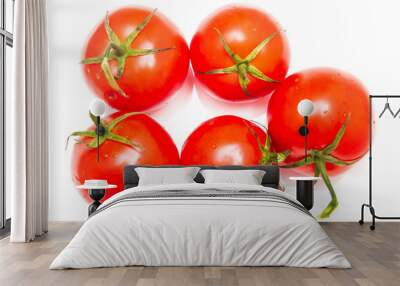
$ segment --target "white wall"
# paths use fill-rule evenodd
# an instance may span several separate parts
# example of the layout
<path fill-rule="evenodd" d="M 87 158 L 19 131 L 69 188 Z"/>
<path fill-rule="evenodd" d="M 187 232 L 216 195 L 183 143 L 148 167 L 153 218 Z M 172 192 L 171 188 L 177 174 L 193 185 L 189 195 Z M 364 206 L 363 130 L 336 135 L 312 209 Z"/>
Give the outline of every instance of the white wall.
<path fill-rule="evenodd" d="M 181 30 L 188 42 L 202 19 L 215 9 L 223 5 L 233 3 L 229 0 L 201 0 L 197 1 L 175 0 L 164 1 L 158 0 L 112 0 L 48 0 L 50 48 L 50 98 L 49 102 L 50 138 L 50 220 L 83 220 L 87 213 L 87 205 L 75 190 L 70 175 L 70 149 L 65 151 L 65 140 L 72 131 L 83 129 L 88 126 L 87 107 L 94 95 L 85 83 L 79 62 L 84 44 L 90 32 L 104 16 L 105 11 L 132 4 L 158 8 L 172 20 Z M 256 5 L 266 10 L 276 18 L 287 31 L 292 55 L 289 74 L 308 67 L 319 66 L 332 66 L 351 72 L 363 81 L 371 93 L 400 93 L 399 69 L 400 65 L 400 18 L 398 14 L 400 7 L 400 1 L 352 0 L 305 0 L 301 1 L 285 0 L 256 0 L 240 2 Z M 381 119 L 377 122 L 375 148 L 375 157 L 379 157 L 375 165 L 375 200 L 380 215 L 399 215 L 400 190 L 394 186 L 400 186 L 400 177 L 397 173 L 400 155 L 397 131 L 400 126 L 400 120 Z M 368 161 L 366 156 L 349 171 L 333 180 L 340 202 L 340 208 L 331 216 L 330 220 L 359 220 L 359 205 L 368 199 Z M 200 101 L 195 90 L 192 97 L 182 103 L 179 112 L 172 112 L 168 109 L 151 114 L 169 131 L 179 149 L 188 134 L 201 122 L 211 117 L 228 112 L 215 109 L 205 108 Z M 312 212 L 317 215 L 329 201 L 329 195 L 321 182 L 316 191 L 316 204 Z M 232 109 L 230 113 L 264 122 L 265 115 L 261 109 L 256 111 Z M 284 180 L 289 192 L 294 192 L 294 182 Z M 180 92 L 174 100 L 182 100 L 185 90 Z M 380 110 L 384 103 L 377 100 L 376 109 Z M 399 100 L 396 107 L 400 107 Z"/>

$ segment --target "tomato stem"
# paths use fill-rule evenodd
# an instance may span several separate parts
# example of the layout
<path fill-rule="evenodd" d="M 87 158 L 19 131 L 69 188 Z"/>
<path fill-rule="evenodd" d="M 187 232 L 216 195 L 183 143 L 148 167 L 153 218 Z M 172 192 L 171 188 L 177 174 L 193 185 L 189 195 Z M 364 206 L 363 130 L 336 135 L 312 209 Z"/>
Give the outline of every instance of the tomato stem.
<path fill-rule="evenodd" d="M 104 23 L 107 36 L 109 41 L 103 55 L 84 59 L 80 62 L 83 64 L 100 64 L 103 73 L 110 87 L 121 95 L 127 97 L 126 93 L 124 91 L 119 85 L 117 81 L 122 77 L 124 71 L 126 60 L 129 57 L 143 56 L 167 51 L 173 49 L 174 47 L 147 49 L 139 49 L 131 48 L 131 45 L 140 33 L 147 25 L 151 20 L 157 10 L 155 8 L 127 37 L 124 41 L 120 40 L 116 33 L 111 28 L 109 21 L 108 12 L 106 15 Z M 113 74 L 111 68 L 110 63 L 111 59 L 117 61 L 118 66 L 116 75 Z"/>
<path fill-rule="evenodd" d="M 350 119 L 350 114 L 347 113 L 345 121 L 337 132 L 333 141 L 325 147 L 320 150 L 310 149 L 307 155 L 307 160 L 303 159 L 284 165 L 279 167 L 286 168 L 295 168 L 313 164 L 314 168 L 314 176 L 318 177 L 321 176 L 331 196 L 331 200 L 319 216 L 322 219 L 328 218 L 332 213 L 339 205 L 338 199 L 329 177 L 326 167 L 326 162 L 338 166 L 347 166 L 355 163 L 359 159 L 348 161 L 344 161 L 337 158 L 330 154 L 339 146 L 339 145 L 345 133 L 346 128 L 348 123 Z"/>
<path fill-rule="evenodd" d="M 320 159 L 316 159 L 315 164 L 315 169 L 319 171 L 316 172 L 320 173 L 321 176 L 329 192 L 331 197 L 331 201 L 329 203 L 321 213 L 319 216 L 322 219 L 328 218 L 331 214 L 339 205 L 339 203 L 336 194 L 332 185 L 329 177 L 327 173 L 325 162 L 321 161 Z"/>
<path fill-rule="evenodd" d="M 204 72 L 198 71 L 198 73 L 211 75 L 220 74 L 225 74 L 236 73 L 238 76 L 238 80 L 241 87 L 246 96 L 252 96 L 248 90 L 248 86 L 251 81 L 248 77 L 249 74 L 258 79 L 267 82 L 271 83 L 275 83 L 280 82 L 273 79 L 264 74 L 263 72 L 253 65 L 251 63 L 257 56 L 260 52 L 279 32 L 279 30 L 271 34 L 267 37 L 261 42 L 243 59 L 231 49 L 221 32 L 217 28 L 213 28 L 217 33 L 226 53 L 229 55 L 234 64 L 228 67 L 215 69 Z"/>
<path fill-rule="evenodd" d="M 255 131 L 253 127 L 245 120 L 242 121 L 245 123 L 249 130 L 256 139 L 258 147 L 261 153 L 261 157 L 260 162 L 261 165 L 268 165 L 277 164 L 284 161 L 287 157 L 289 155 L 289 151 L 281 152 L 275 152 L 271 150 L 271 139 L 265 126 L 255 121 L 251 121 L 254 123 L 264 128 L 266 133 L 266 139 L 264 145 L 262 144 L 260 139 L 258 135 Z"/>
<path fill-rule="evenodd" d="M 143 113 L 137 112 L 129 112 L 131 113 L 126 113 L 114 119 L 107 124 L 103 121 L 100 121 L 100 126 L 105 130 L 99 137 L 99 141 L 97 141 L 97 136 L 96 131 L 92 130 L 78 131 L 74 132 L 67 138 L 66 147 L 67 148 L 70 137 L 85 137 L 94 138 L 87 144 L 86 144 L 88 148 L 96 148 L 101 145 L 108 140 L 114 141 L 128 146 L 134 149 L 140 148 L 139 145 L 120 135 L 113 133 L 113 129 L 121 122 L 127 118 L 134 115 L 144 114 Z M 93 122 L 96 123 L 96 117 L 89 112 L 90 117 Z M 78 142 L 82 143 L 82 139 Z"/>

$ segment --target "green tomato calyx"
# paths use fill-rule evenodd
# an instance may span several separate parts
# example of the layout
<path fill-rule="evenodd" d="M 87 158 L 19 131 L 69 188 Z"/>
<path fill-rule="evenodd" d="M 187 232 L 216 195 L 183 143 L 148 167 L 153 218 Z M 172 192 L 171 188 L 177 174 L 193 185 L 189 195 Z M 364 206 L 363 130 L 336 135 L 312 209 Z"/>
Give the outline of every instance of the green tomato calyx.
<path fill-rule="evenodd" d="M 94 138 L 87 144 L 87 147 L 92 148 L 96 148 L 100 146 L 105 142 L 109 140 L 123 144 L 135 149 L 139 149 L 139 145 L 133 142 L 122 136 L 118 135 L 113 132 L 114 127 L 127 118 L 134 115 L 141 114 L 143 113 L 132 112 L 130 113 L 126 113 L 114 119 L 108 123 L 103 122 L 105 121 L 100 121 L 100 126 L 101 132 L 99 135 L 99 140 L 97 140 L 97 135 L 96 130 L 92 130 L 78 131 L 72 133 L 67 139 L 66 147 L 67 148 L 70 137 L 87 137 Z M 89 112 L 90 117 L 94 124 L 96 124 L 97 120 L 96 116 L 95 116 Z M 76 140 L 80 143 L 83 141 Z"/>
<path fill-rule="evenodd" d="M 260 80 L 271 83 L 278 83 L 279 81 L 273 79 L 264 74 L 262 71 L 252 64 L 252 62 L 257 56 L 260 52 L 279 32 L 279 31 L 273 33 L 267 37 L 252 50 L 244 59 L 234 52 L 228 44 L 225 39 L 221 32 L 217 28 L 213 28 L 218 34 L 225 51 L 230 57 L 234 64 L 228 67 L 215 69 L 204 72 L 198 72 L 198 73 L 210 75 L 223 74 L 227 74 L 236 73 L 238 76 L 239 83 L 243 91 L 246 96 L 251 96 L 248 87 L 250 80 L 248 74 Z"/>
<path fill-rule="evenodd" d="M 359 159 L 348 161 L 341 160 L 332 155 L 332 152 L 336 150 L 342 139 L 345 133 L 348 123 L 350 119 L 350 115 L 347 113 L 345 121 L 337 132 L 335 137 L 332 142 L 325 147 L 320 150 L 316 150 L 312 149 L 308 151 L 306 157 L 298 161 L 288 164 L 280 166 L 283 168 L 294 168 L 313 164 L 314 168 L 314 176 L 317 177 L 321 176 L 330 194 L 331 198 L 330 202 L 321 213 L 319 216 L 322 219 L 328 218 L 332 213 L 339 205 L 336 193 L 333 187 L 326 169 L 327 162 L 336 166 L 347 166 L 352 164 L 358 161 Z"/>
<path fill-rule="evenodd" d="M 108 39 L 108 45 L 104 52 L 104 54 L 99 56 L 84 59 L 80 62 L 83 64 L 100 64 L 102 71 L 104 74 L 110 87 L 121 95 L 127 97 L 126 93 L 124 91 L 119 85 L 117 81 L 123 75 L 127 58 L 132 57 L 143 56 L 167 51 L 173 49 L 173 47 L 146 49 L 143 48 L 137 49 L 130 47 L 140 33 L 148 25 L 157 10 L 155 8 L 128 36 L 123 42 L 112 29 L 109 22 L 108 12 L 107 14 L 104 23 Z M 110 61 L 117 61 L 117 71 L 115 75 L 113 73 L 110 65 Z"/>

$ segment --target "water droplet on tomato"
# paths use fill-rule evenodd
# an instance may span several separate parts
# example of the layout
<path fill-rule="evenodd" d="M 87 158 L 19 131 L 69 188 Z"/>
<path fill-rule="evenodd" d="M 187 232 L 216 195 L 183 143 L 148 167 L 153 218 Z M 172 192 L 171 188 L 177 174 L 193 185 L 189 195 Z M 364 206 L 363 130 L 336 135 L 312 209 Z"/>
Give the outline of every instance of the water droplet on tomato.
<path fill-rule="evenodd" d="M 114 101 L 114 100 L 118 99 L 118 95 L 119 95 L 116 91 L 112 90 L 109 90 L 105 92 L 105 97 L 109 99 L 110 101 Z"/>

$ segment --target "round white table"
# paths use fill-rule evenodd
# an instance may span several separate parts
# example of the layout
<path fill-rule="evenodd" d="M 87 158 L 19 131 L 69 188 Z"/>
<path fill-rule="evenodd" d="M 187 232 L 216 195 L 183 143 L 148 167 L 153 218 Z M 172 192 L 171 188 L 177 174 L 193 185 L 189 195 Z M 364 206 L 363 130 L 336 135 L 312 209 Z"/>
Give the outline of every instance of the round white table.
<path fill-rule="evenodd" d="M 81 185 L 76 188 L 81 189 L 87 189 L 90 197 L 93 201 L 93 202 L 88 208 L 88 213 L 89 217 L 93 212 L 95 212 L 97 209 L 101 204 L 100 200 L 104 197 L 106 190 L 109 189 L 115 188 L 118 186 L 116 185 L 111 185 L 109 184 L 105 186 L 95 186 Z"/>

